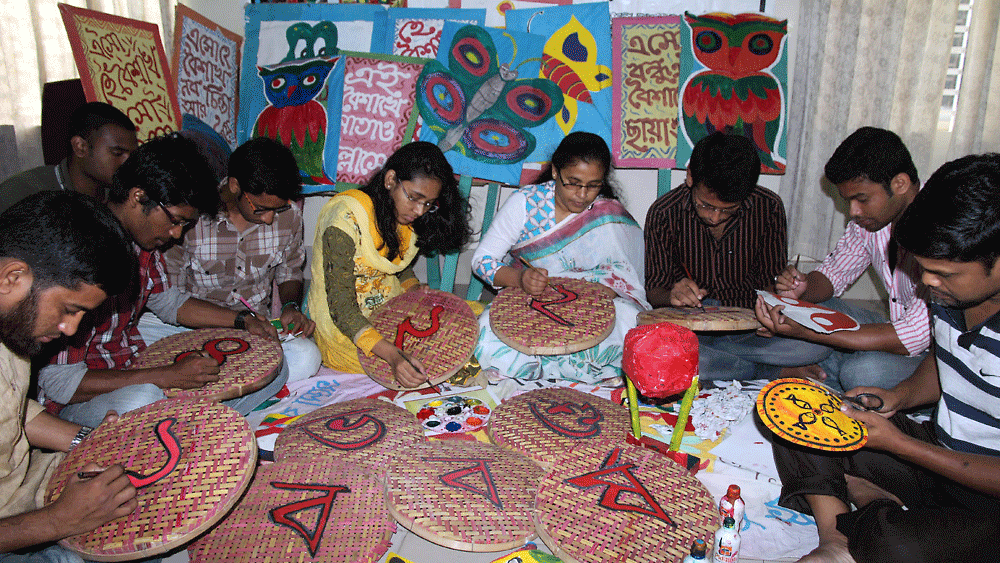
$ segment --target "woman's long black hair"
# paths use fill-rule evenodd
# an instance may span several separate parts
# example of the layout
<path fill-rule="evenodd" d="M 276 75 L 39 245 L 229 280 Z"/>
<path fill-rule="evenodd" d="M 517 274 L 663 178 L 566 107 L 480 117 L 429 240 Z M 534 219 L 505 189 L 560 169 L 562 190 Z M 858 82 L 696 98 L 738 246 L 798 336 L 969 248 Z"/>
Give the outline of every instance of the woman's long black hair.
<path fill-rule="evenodd" d="M 611 153 L 603 138 L 593 133 L 581 131 L 577 131 L 569 134 L 562 140 L 554 152 L 550 160 L 550 166 L 539 175 L 536 183 L 541 184 L 554 179 L 555 170 L 561 170 L 579 161 L 600 164 L 604 170 L 604 185 L 598 195 L 608 199 L 619 199 L 611 177 Z"/>
<path fill-rule="evenodd" d="M 471 230 L 468 223 L 469 205 L 459 192 L 453 169 L 437 146 L 429 142 L 417 141 L 403 146 L 390 156 L 380 170 L 360 189 L 373 200 L 376 227 L 389 251 L 387 256 L 391 261 L 399 255 L 400 245 L 395 207 L 390 192 L 385 187 L 385 175 L 388 170 L 394 170 L 398 182 L 411 181 L 418 178 L 436 178 L 441 182 L 442 188 L 437 201 L 439 207 L 434 213 L 426 212 L 414 222 L 419 253 L 426 256 L 454 253 L 461 250 L 471 237 Z"/>

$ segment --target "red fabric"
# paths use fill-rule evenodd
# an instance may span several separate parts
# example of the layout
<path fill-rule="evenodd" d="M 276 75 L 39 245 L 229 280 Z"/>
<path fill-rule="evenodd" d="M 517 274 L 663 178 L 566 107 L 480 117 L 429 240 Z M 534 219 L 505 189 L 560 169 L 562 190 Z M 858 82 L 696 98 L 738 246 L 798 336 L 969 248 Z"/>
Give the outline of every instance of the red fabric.
<path fill-rule="evenodd" d="M 622 365 L 626 374 L 643 396 L 655 398 L 664 398 L 684 392 L 691 384 L 694 377 L 698 372 L 698 339 L 691 330 L 671 323 L 659 323 L 639 326 L 630 330 L 625 336 Z"/>

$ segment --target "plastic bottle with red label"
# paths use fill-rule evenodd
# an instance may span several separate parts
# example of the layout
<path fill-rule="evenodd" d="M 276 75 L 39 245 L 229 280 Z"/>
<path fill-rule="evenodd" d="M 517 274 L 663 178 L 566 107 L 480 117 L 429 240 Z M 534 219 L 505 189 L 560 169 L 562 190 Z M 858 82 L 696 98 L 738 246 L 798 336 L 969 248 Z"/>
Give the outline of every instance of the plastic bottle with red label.
<path fill-rule="evenodd" d="M 734 519 L 730 516 L 726 516 L 723 521 L 723 525 L 716 531 L 713 552 L 713 559 L 715 563 L 738 563 L 738 556 L 740 548 L 741 540 L 739 532 L 736 528 Z"/>
<path fill-rule="evenodd" d="M 745 511 L 745 503 L 741 496 L 741 490 L 739 486 L 735 484 L 731 484 L 728 488 L 726 495 L 721 498 L 719 505 L 719 513 L 721 518 L 729 516 L 733 518 L 735 522 L 735 526 L 738 531 L 742 529 Z"/>

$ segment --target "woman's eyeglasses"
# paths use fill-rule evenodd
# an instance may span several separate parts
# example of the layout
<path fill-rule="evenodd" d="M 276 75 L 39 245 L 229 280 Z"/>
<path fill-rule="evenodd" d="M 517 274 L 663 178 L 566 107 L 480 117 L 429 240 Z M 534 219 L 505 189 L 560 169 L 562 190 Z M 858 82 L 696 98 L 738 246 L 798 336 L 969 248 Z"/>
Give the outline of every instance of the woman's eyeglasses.
<path fill-rule="evenodd" d="M 593 190 L 602 190 L 606 184 L 603 180 L 598 183 L 583 184 L 567 182 L 559 172 L 559 179 L 563 186 L 573 191 L 579 191 L 584 188 L 587 192 L 591 192 Z"/>
<path fill-rule="evenodd" d="M 436 200 L 427 202 L 428 201 L 421 201 L 411 196 L 406 190 L 402 182 L 399 182 L 399 186 L 407 200 L 422 206 L 425 212 L 430 213 L 434 213 L 439 209 L 439 205 Z"/>

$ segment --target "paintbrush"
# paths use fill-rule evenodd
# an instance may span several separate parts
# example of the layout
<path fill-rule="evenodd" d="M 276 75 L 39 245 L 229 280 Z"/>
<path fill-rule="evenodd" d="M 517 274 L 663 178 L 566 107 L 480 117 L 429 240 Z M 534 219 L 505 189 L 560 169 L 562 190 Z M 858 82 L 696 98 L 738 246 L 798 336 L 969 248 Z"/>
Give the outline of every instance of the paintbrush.
<path fill-rule="evenodd" d="M 682 262 L 679 262 L 686 275 L 689 280 L 690 278 L 693 282 L 694 281 L 692 276 L 686 265 Z M 703 313 L 707 312 L 706 311 L 703 305 L 700 305 L 696 307 Z"/>
<path fill-rule="evenodd" d="M 518 256 L 517 258 L 523 265 L 532 270 L 540 274 L 542 274 L 540 270 L 532 265 L 529 261 L 522 256 Z M 551 283 L 547 282 L 546 285 L 548 287 L 552 287 Z"/>
<path fill-rule="evenodd" d="M 422 373 L 425 375 L 425 380 L 428 386 L 435 391 L 440 395 L 443 395 L 442 391 L 436 386 L 431 383 L 429 375 L 425 372 Z M 419 373 L 421 372 L 406 355 L 407 354 L 402 354 L 404 359 L 411 365 L 411 367 Z"/>

